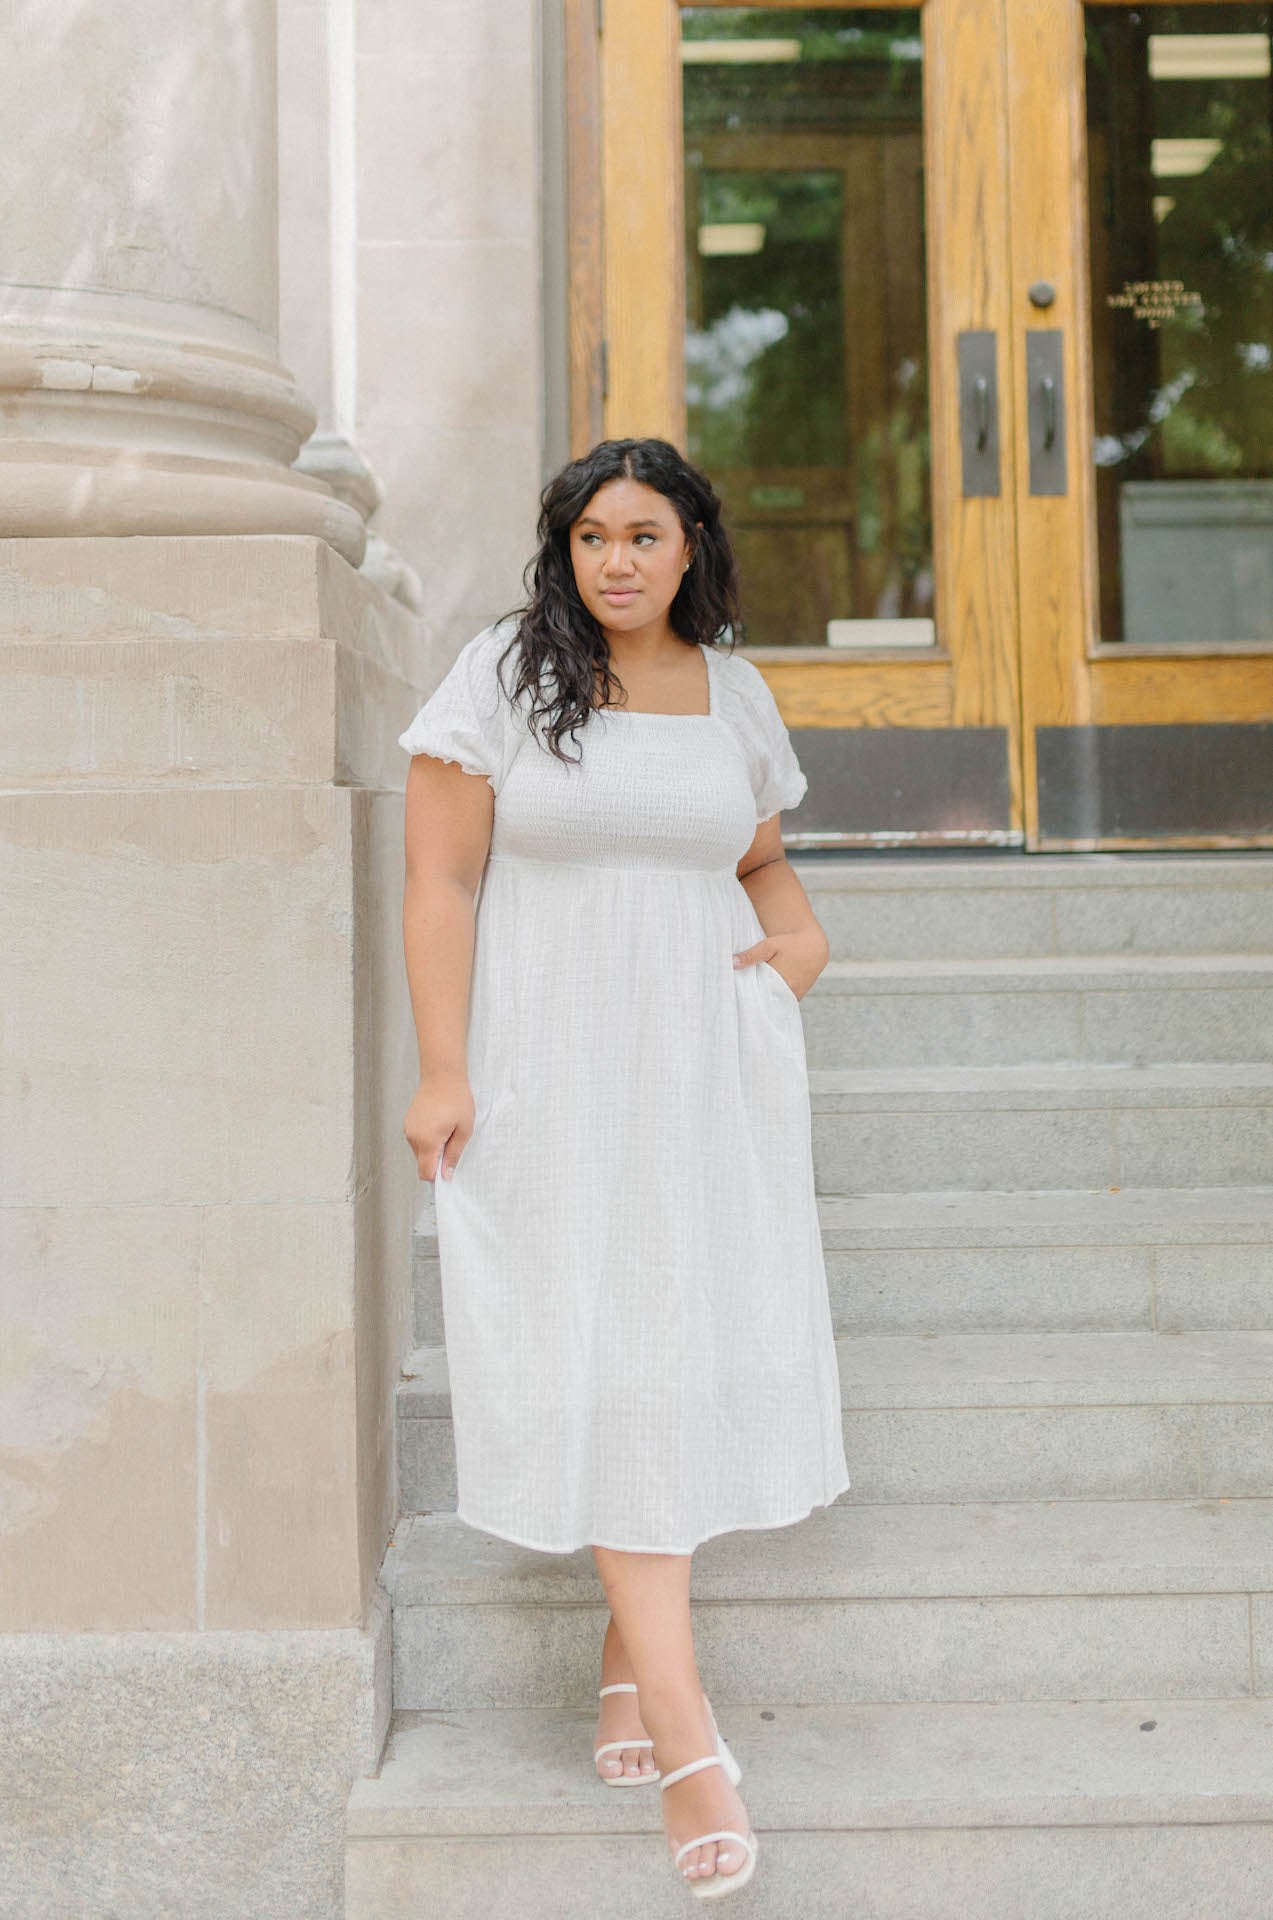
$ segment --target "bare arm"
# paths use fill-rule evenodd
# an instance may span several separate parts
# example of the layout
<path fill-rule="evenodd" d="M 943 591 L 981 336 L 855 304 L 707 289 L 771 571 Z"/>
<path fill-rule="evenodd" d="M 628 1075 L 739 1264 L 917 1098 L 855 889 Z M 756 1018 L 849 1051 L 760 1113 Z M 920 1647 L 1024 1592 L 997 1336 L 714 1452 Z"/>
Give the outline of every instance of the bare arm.
<path fill-rule="evenodd" d="M 474 901 L 490 845 L 494 795 L 488 780 L 453 763 L 423 754 L 413 756 L 407 780 L 405 814 L 404 956 L 419 1053 L 420 1083 L 404 1122 L 404 1134 L 416 1155 L 421 1179 L 433 1181 L 443 1149 L 442 1175 L 449 1178 L 474 1128 L 474 1104 L 467 1071 L 466 1048 L 474 941 Z"/>
<path fill-rule="evenodd" d="M 799 878 L 787 859 L 781 836 L 781 816 L 777 813 L 758 826 L 753 843 L 737 867 L 738 878 L 745 887 L 767 936 L 735 957 L 736 966 L 768 961 L 775 965 L 798 998 L 802 998 L 829 960 L 829 942 Z"/>

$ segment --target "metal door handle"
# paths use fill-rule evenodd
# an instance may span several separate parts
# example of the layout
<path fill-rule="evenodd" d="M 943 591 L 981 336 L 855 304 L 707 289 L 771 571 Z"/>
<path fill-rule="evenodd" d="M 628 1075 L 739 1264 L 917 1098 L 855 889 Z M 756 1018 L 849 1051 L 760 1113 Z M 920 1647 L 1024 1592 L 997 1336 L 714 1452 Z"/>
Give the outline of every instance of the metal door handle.
<path fill-rule="evenodd" d="M 1028 415 L 1029 483 L 1031 496 L 1056 496 L 1066 494 L 1068 488 L 1064 406 L 1064 330 L 1031 328 L 1026 330 L 1026 382 Z"/>
<path fill-rule="evenodd" d="M 1000 496 L 996 337 L 993 330 L 977 329 L 960 332 L 957 338 L 960 430 L 964 498 Z"/>
<path fill-rule="evenodd" d="M 974 406 L 976 429 L 975 445 L 978 453 L 984 453 L 989 437 L 991 421 L 990 396 L 990 386 L 988 378 L 983 374 L 978 374 L 974 383 Z"/>

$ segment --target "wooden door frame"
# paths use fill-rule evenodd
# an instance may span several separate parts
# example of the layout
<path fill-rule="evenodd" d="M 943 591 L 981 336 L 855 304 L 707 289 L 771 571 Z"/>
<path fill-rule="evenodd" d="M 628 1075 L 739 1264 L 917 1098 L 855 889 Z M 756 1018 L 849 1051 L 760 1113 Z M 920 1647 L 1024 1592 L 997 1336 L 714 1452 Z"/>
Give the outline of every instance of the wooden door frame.
<path fill-rule="evenodd" d="M 1045 835 L 1040 820 L 1036 727 L 1097 737 L 1102 726 L 1273 721 L 1273 649 L 1254 641 L 1160 647 L 1101 641 L 1097 625 L 1097 548 L 1091 460 L 1092 375 L 1082 0 L 918 0 L 923 21 L 930 401 L 937 647 L 920 650 L 745 649 L 762 667 L 790 726 L 1009 729 L 1010 831 L 994 839 L 1031 848 L 1273 845 L 1273 835 Z M 572 450 L 580 453 L 606 433 L 658 433 L 685 446 L 679 0 L 565 0 L 568 41 Z M 955 338 L 965 328 L 988 329 L 997 339 L 1002 409 L 1000 498 L 962 499 Z M 1070 493 L 1053 499 L 1029 496 L 1026 333 L 1037 325 L 1064 329 Z M 1038 279 L 1052 280 L 1058 297 L 1045 314 L 1029 303 L 1027 288 Z M 622 247 L 604 244 L 604 210 L 622 205 Z M 904 0 L 858 0 L 875 11 L 900 11 Z M 819 0 L 768 0 L 769 7 L 804 7 Z M 1031 165 L 1009 166 L 1012 154 L 1030 153 Z M 685 4 L 726 6 L 733 0 L 685 0 Z"/>
<path fill-rule="evenodd" d="M 1265 724 L 1273 720 L 1273 648 L 1266 642 L 1223 641 L 1165 645 L 1105 642 L 1100 638 L 1095 484 L 1090 449 L 1094 417 L 1086 130 L 1084 0 L 1005 0 L 1005 25 L 1010 153 L 1024 153 L 1028 127 L 1033 164 L 1011 171 L 1012 403 L 1005 413 L 1015 449 L 1022 712 L 1027 847 L 1062 850 L 1273 846 L 1273 833 L 1189 833 L 1184 835 L 1044 834 L 1040 823 L 1036 728 L 1089 730 L 1150 723 L 1165 729 L 1209 722 Z M 1060 327 L 1064 333 L 1069 492 L 1053 499 L 1030 497 L 1025 336 L 1030 327 Z M 1056 302 L 1043 314 L 1030 303 L 1027 289 L 1040 279 L 1056 286 Z M 1089 5 L 1127 8 L 1136 0 L 1086 0 Z M 1226 0 L 1195 0 L 1200 5 L 1224 5 Z"/>
<path fill-rule="evenodd" d="M 1008 339 L 1007 220 L 1002 180 L 1006 138 L 1006 77 L 1000 62 L 985 60 L 986 24 L 1002 0 L 923 0 L 928 339 L 937 644 L 932 648 L 855 649 L 841 658 L 825 649 L 746 648 L 762 667 L 789 725 L 897 728 L 998 728 L 1008 733 L 1009 826 L 993 842 L 1019 845 L 1021 808 L 1014 552 L 1011 515 L 1002 509 L 1012 490 L 1011 449 L 1004 445 L 1000 499 L 963 499 L 954 339 L 962 328 L 991 328 L 1002 343 Z M 679 0 L 603 0 L 566 0 L 571 73 L 572 449 L 580 453 L 603 435 L 658 434 L 685 447 L 683 193 Z M 601 174 L 600 213 L 622 206 L 622 245 L 595 245 L 593 185 Z M 916 0 L 867 0 L 879 12 L 914 10 Z M 958 89 L 971 102 L 961 115 L 944 105 Z"/>

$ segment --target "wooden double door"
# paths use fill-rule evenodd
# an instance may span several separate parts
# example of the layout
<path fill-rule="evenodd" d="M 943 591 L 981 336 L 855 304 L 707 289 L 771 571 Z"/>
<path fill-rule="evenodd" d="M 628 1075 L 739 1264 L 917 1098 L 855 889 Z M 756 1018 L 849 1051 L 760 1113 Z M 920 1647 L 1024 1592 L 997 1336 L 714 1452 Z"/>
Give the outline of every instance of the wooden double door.
<path fill-rule="evenodd" d="M 720 487 L 744 570 L 744 649 L 767 675 L 811 780 L 809 796 L 785 821 L 795 845 L 1016 845 L 1028 849 L 1273 846 L 1273 6 L 1218 0 L 1131 6 L 1120 0 L 924 0 L 924 4 L 687 6 L 664 0 L 569 0 L 572 441 L 658 432 L 689 451 Z"/>

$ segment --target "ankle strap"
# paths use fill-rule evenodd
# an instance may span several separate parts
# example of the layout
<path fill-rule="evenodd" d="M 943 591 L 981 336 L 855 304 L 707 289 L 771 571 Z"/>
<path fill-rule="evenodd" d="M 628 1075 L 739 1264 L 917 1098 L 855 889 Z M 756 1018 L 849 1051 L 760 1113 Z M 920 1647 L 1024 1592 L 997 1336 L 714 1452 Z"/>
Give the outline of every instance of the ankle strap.
<path fill-rule="evenodd" d="M 636 1693 L 638 1689 L 635 1683 L 626 1682 L 622 1683 L 614 1683 L 603 1686 L 598 1690 L 600 1696 L 621 1692 L 629 1692 Z"/>
<path fill-rule="evenodd" d="M 660 1784 L 663 1789 L 687 1776 L 707 1767 L 724 1764 L 719 1754 L 713 1754 L 692 1761 L 662 1776 Z"/>

